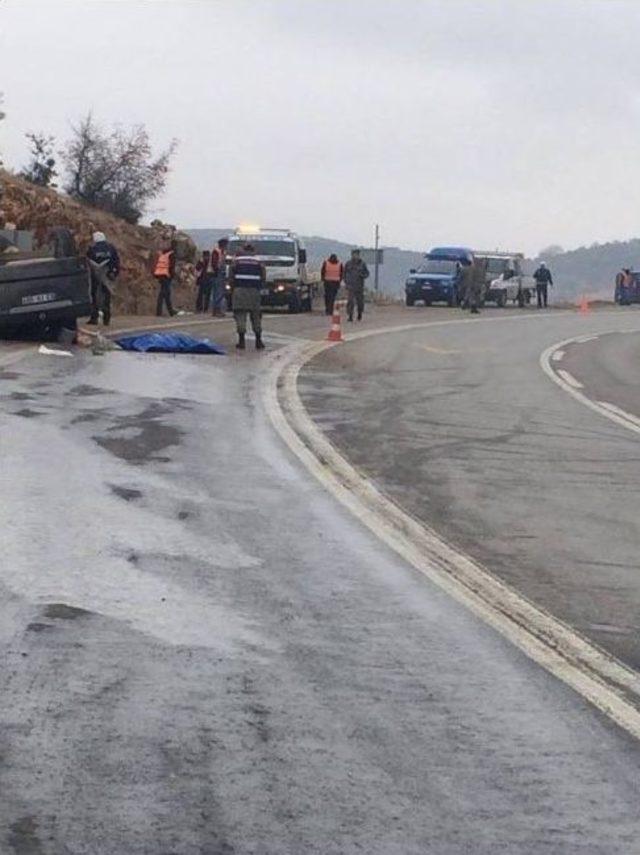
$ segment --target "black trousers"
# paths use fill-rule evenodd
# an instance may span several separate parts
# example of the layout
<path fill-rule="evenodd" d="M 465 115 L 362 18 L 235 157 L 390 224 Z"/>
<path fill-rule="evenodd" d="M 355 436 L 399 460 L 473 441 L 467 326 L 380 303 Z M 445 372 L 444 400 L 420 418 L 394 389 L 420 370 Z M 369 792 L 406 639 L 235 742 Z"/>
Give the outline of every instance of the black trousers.
<path fill-rule="evenodd" d="M 327 315 L 331 315 L 333 313 L 335 301 L 340 286 L 339 282 L 326 281 L 323 283 L 324 289 L 325 310 Z"/>
<path fill-rule="evenodd" d="M 198 289 L 196 301 L 196 312 L 207 312 L 209 309 L 214 281 L 214 278 L 211 274 L 206 275 L 198 281 Z"/>
<path fill-rule="evenodd" d="M 163 313 L 163 304 L 166 304 L 169 315 L 175 314 L 172 304 L 171 297 L 171 291 L 172 281 L 170 277 L 166 276 L 156 276 L 159 286 L 157 299 L 156 312 L 157 316 L 161 316 Z"/>
<path fill-rule="evenodd" d="M 109 289 L 100 282 L 94 280 L 92 275 L 90 288 L 91 308 L 91 315 L 90 319 L 91 323 L 97 323 L 99 318 L 99 311 L 102 310 L 103 314 L 103 321 L 106 326 L 110 323 L 111 315 L 111 293 Z"/>
<path fill-rule="evenodd" d="M 347 286 L 348 297 L 347 304 L 347 313 L 349 320 L 353 319 L 354 306 L 357 307 L 357 315 L 358 319 L 361 319 L 364 311 L 364 284 L 351 287 Z"/>
<path fill-rule="evenodd" d="M 536 283 L 537 301 L 537 305 L 539 308 L 543 307 L 547 307 L 548 297 L 548 287 L 547 283 Z"/>

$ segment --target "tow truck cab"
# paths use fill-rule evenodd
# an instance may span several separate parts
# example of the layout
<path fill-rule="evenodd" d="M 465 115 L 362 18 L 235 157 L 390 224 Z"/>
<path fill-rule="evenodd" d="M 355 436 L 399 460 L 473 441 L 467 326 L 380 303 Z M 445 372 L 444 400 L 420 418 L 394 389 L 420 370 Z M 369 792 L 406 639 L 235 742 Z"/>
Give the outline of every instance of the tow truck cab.
<path fill-rule="evenodd" d="M 255 257 L 264 265 L 266 273 L 266 281 L 261 293 L 261 302 L 263 306 L 287 306 L 290 312 L 311 311 L 313 306 L 314 287 L 308 275 L 306 250 L 300 238 L 293 232 L 288 229 L 281 229 L 250 227 L 240 227 L 228 238 L 227 261 L 231 262 L 235 255 L 242 254 L 243 247 L 249 243 L 255 248 Z M 227 303 L 231 304 L 230 286 L 227 284 Z"/>
<path fill-rule="evenodd" d="M 426 253 L 424 262 L 417 268 L 411 270 L 405 284 L 405 297 L 407 306 L 412 306 L 419 301 L 423 301 L 426 306 L 436 302 L 444 302 L 451 306 L 456 305 L 459 297 L 459 288 L 463 275 L 463 267 L 473 264 L 473 252 L 466 247 L 436 247 Z"/>
<path fill-rule="evenodd" d="M 531 291 L 526 282 L 523 270 L 524 253 L 508 252 L 498 252 L 474 251 L 474 258 L 486 260 L 487 266 L 484 302 L 494 302 L 500 307 L 504 307 L 510 301 L 517 302 L 520 306 L 531 301 Z"/>

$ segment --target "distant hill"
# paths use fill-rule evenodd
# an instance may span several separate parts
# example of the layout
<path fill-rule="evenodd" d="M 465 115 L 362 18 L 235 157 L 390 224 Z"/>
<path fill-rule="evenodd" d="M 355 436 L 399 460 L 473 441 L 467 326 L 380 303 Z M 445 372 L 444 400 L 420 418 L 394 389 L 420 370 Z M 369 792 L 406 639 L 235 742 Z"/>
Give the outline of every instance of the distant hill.
<path fill-rule="evenodd" d="M 532 273 L 540 260 L 546 261 L 552 271 L 555 284 L 554 297 L 575 301 L 582 295 L 612 298 L 614 277 L 617 271 L 625 265 L 640 270 L 640 238 L 628 241 L 598 244 L 569 251 L 555 252 L 526 260 L 526 270 Z M 420 263 L 424 253 L 385 246 L 384 264 L 380 269 L 380 286 L 382 291 L 390 295 L 400 296 L 404 290 L 404 283 L 409 271 Z M 331 252 L 335 252 L 342 261 L 348 258 L 352 245 L 337 240 L 314 236 L 304 237 L 312 269 L 318 269 L 323 261 Z M 221 236 L 230 233 L 231 229 L 186 229 L 187 233 L 201 249 L 209 247 Z"/>
<path fill-rule="evenodd" d="M 424 253 L 405 250 L 394 247 L 384 247 L 384 263 L 379 269 L 380 290 L 387 294 L 399 296 L 404 293 L 404 283 L 410 269 L 417 266 L 422 259 Z M 332 239 L 315 236 L 301 236 L 307 248 L 308 259 L 311 269 L 319 270 L 323 261 L 333 252 L 343 261 L 347 260 L 354 245 Z M 186 233 L 191 237 L 200 249 L 209 248 L 222 236 L 230 233 L 232 229 L 185 229 Z M 371 271 L 371 284 L 373 284 L 373 271 Z"/>

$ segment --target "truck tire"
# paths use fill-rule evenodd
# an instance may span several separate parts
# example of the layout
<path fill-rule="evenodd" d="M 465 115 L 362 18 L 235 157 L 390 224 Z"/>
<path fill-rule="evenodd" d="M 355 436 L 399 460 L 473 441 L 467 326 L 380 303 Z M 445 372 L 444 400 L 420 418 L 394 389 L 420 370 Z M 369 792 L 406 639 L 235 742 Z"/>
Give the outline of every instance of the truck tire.
<path fill-rule="evenodd" d="M 410 307 L 414 306 L 415 300 L 415 298 L 411 296 L 407 295 L 406 296 L 406 306 Z"/>

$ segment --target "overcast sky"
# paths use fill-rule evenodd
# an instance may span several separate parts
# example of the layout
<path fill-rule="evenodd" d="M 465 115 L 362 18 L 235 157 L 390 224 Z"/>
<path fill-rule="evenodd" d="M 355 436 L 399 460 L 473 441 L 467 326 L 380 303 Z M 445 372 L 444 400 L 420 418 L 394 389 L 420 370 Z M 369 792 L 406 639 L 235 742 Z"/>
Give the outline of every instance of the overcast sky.
<path fill-rule="evenodd" d="M 0 124 L 0 146 L 6 165 L 17 168 L 26 161 L 25 131 L 43 130 L 64 141 L 71 124 L 90 109 L 104 125 L 144 123 L 159 149 L 176 136 L 180 142 L 169 184 L 154 213 L 181 226 L 222 226 L 248 221 L 362 243 L 370 242 L 375 220 L 381 223 L 383 243 L 418 249 L 444 242 L 535 251 L 553 241 L 568 247 L 640 235 L 640 8 L 639 0 L 145 0 L 0 0 L 0 85 L 8 118 Z"/>

